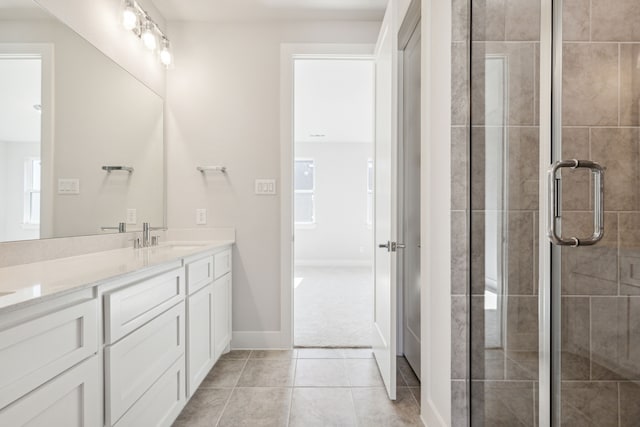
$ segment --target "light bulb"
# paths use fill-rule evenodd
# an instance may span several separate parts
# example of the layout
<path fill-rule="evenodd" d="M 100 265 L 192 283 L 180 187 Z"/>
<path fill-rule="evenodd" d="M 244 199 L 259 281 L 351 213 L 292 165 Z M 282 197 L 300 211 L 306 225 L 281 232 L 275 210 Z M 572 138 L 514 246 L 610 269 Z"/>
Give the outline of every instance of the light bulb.
<path fill-rule="evenodd" d="M 171 53 L 167 47 L 165 47 L 161 50 L 160 55 L 160 60 L 163 65 L 168 66 L 172 63 L 172 57 Z"/>
<path fill-rule="evenodd" d="M 172 62 L 172 55 L 169 49 L 169 43 L 167 39 L 163 38 L 162 44 L 162 48 L 159 54 L 160 62 L 164 65 L 168 67 Z"/>
<path fill-rule="evenodd" d="M 136 11 L 134 7 L 129 3 L 126 6 L 123 11 L 122 22 L 123 27 L 128 30 L 132 30 L 136 28 L 138 24 L 138 19 Z"/>
<path fill-rule="evenodd" d="M 141 36 L 143 42 L 146 47 L 150 50 L 155 50 L 157 46 L 157 42 L 156 37 L 154 33 L 152 24 L 147 21 L 145 28 Z"/>

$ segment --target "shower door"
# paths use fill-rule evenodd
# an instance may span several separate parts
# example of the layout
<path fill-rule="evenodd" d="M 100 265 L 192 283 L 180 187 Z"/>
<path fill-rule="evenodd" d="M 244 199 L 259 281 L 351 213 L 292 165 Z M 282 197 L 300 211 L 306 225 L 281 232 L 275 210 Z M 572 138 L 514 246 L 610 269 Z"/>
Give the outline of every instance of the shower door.
<path fill-rule="evenodd" d="M 640 426 L 640 0 L 549 0 L 479 1 L 470 1 L 470 77 L 469 182 L 468 217 L 470 233 L 469 260 L 469 334 L 470 426 L 512 426 L 623 427 Z"/>
<path fill-rule="evenodd" d="M 552 60 L 551 159 L 558 169 L 551 177 L 547 192 L 549 215 L 545 222 L 546 232 L 552 235 L 550 277 L 541 294 L 550 298 L 550 311 L 542 311 L 542 342 L 550 345 L 551 350 L 547 359 L 550 369 L 542 369 L 541 375 L 550 374 L 551 380 L 548 384 L 541 376 L 541 400 L 549 400 L 551 426 L 609 426 L 628 427 L 640 425 L 640 282 L 640 2 L 636 0 L 597 0 L 585 1 L 565 0 L 553 2 L 551 50 Z M 546 425 L 545 414 L 540 412 L 541 425 Z"/>

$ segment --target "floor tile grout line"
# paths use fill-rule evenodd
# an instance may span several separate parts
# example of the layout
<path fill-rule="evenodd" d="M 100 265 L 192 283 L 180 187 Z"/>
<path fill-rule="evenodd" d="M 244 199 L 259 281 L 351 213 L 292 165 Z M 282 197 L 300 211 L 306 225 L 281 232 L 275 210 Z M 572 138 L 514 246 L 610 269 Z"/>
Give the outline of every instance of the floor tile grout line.
<path fill-rule="evenodd" d="M 241 377 L 253 351 L 254 350 L 251 350 L 248 355 L 244 362 L 243 366 L 237 379 L 233 387 L 232 387 L 228 397 L 222 410 L 219 415 L 216 423 L 215 426 L 219 426 L 220 422 L 221 421 L 224 414 L 235 391 L 236 391 L 237 385 Z"/>
<path fill-rule="evenodd" d="M 297 369 L 298 359 L 296 358 L 292 360 L 294 360 L 294 369 L 292 381 L 292 384 L 290 392 L 290 396 L 288 412 L 287 421 L 287 427 L 289 427 L 291 420 L 292 410 L 293 396 L 295 388 L 295 380 Z M 295 353 L 297 357 L 297 355 L 299 353 Z"/>
<path fill-rule="evenodd" d="M 356 423 L 356 427 L 359 427 L 360 425 L 360 421 L 358 415 L 358 414 L 355 403 L 355 399 L 353 395 L 353 387 L 350 387 L 349 389 L 349 393 L 351 397 L 351 401 L 354 415 Z"/>

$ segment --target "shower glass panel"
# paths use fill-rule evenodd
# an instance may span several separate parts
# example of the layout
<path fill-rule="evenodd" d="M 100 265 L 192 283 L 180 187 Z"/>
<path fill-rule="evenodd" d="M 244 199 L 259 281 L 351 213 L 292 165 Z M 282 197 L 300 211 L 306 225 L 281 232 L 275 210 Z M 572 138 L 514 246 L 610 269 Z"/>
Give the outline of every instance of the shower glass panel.
<path fill-rule="evenodd" d="M 556 20 L 553 43 L 562 72 L 554 83 L 554 93 L 561 94 L 561 104 L 554 113 L 553 122 L 557 137 L 553 142 L 554 160 L 569 159 L 592 160 L 605 168 L 604 239 L 594 246 L 576 247 L 553 247 L 552 306 L 557 321 L 552 332 L 555 336 L 553 379 L 557 395 L 552 396 L 553 425 L 571 426 L 628 427 L 640 425 L 640 294 L 640 3 L 636 0 L 606 0 L 574 1 L 566 0 L 555 7 Z M 560 222 L 563 236 L 589 237 L 592 233 L 594 209 L 593 180 L 586 170 L 562 169 L 561 176 Z"/>
<path fill-rule="evenodd" d="M 538 265 L 539 131 L 538 111 L 540 32 L 540 0 L 514 1 L 471 1 L 471 136 L 470 141 L 471 219 L 470 328 L 471 426 L 532 426 L 537 424 L 538 408 L 538 294 L 537 279 Z"/>

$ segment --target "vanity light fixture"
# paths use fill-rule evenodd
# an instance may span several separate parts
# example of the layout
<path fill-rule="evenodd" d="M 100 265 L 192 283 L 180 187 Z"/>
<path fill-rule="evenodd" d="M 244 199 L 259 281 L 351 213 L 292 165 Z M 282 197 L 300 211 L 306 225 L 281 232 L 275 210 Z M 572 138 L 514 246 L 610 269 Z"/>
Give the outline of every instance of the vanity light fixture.
<path fill-rule="evenodd" d="M 124 0 L 122 11 L 122 24 L 124 28 L 132 32 L 141 39 L 146 48 L 154 52 L 158 47 L 158 40 L 161 43 L 158 55 L 159 62 L 167 68 L 173 61 L 169 40 L 154 21 L 149 16 L 147 12 L 134 0 Z"/>
<path fill-rule="evenodd" d="M 127 0 L 124 5 L 122 20 L 122 24 L 124 28 L 131 31 L 138 27 L 138 14 L 136 9 L 132 2 Z"/>
<path fill-rule="evenodd" d="M 147 19 L 144 25 L 144 28 L 141 35 L 141 38 L 144 44 L 149 50 L 154 51 L 157 46 L 157 42 L 155 32 L 154 30 L 155 28 L 154 24 L 149 20 Z"/>
<path fill-rule="evenodd" d="M 160 61 L 163 65 L 167 67 L 171 65 L 172 61 L 172 55 L 169 48 L 169 42 L 164 36 L 162 39 L 162 45 L 159 55 Z"/>

